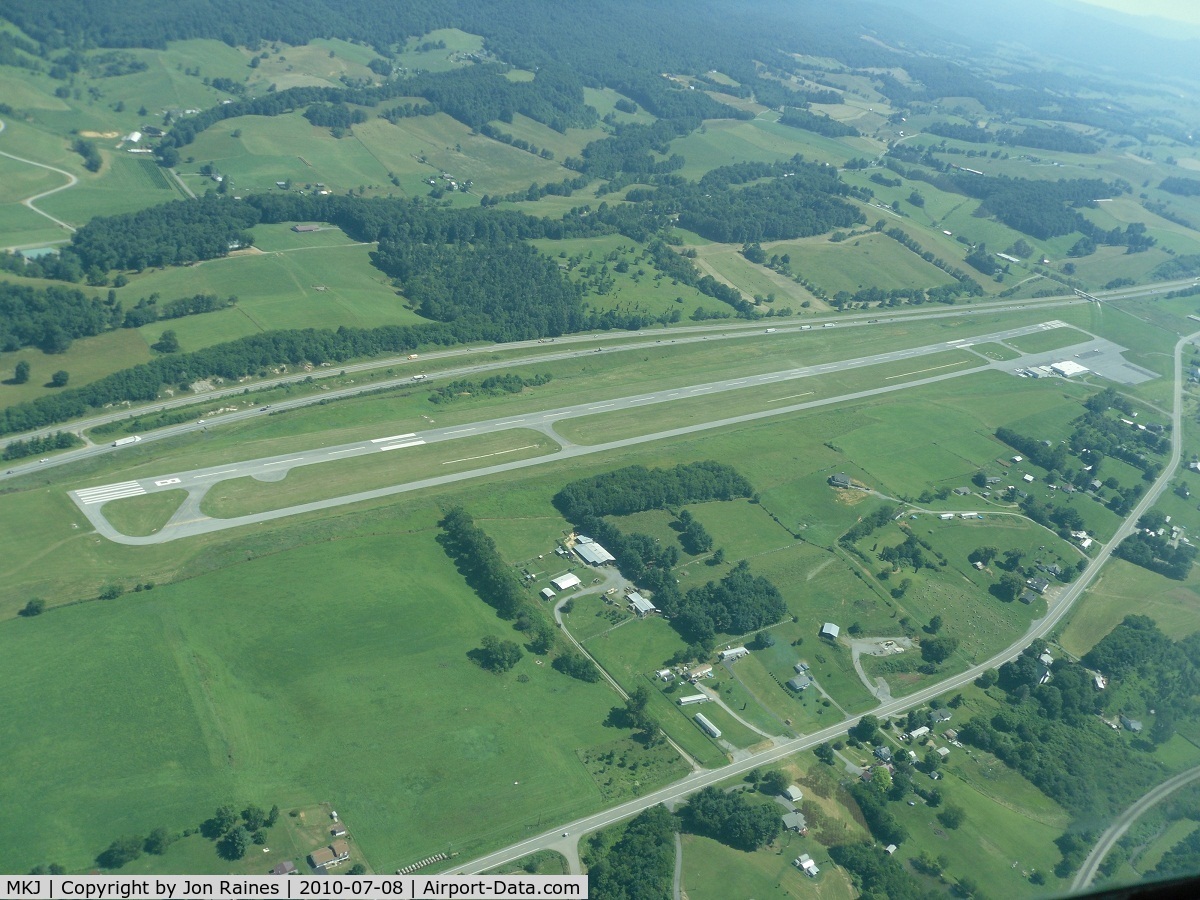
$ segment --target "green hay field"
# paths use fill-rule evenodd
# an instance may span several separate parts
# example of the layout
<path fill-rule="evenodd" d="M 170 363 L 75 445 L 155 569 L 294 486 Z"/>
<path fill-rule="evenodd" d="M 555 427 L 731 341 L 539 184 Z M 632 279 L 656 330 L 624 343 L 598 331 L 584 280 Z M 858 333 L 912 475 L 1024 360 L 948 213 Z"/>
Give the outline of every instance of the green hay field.
<path fill-rule="evenodd" d="M 431 518 L 396 533 L 313 546 L 225 569 L 180 584 L 4 624 L 0 637 L 12 674 L 3 690 L 10 709 L 27 723 L 0 740 L 7 760 L 3 794 L 26 809 L 21 821 L 3 829 L 10 867 L 19 872 L 50 858 L 78 871 L 115 836 L 165 826 L 174 830 L 199 823 L 219 802 L 248 800 L 285 807 L 329 801 L 352 823 L 357 842 L 376 870 L 386 871 L 452 845 L 469 854 L 517 839 L 540 817 L 562 820 L 598 807 L 599 793 L 574 751 L 613 739 L 601 723 L 615 698 L 605 687 L 573 681 L 528 658 L 505 677 L 485 673 L 464 655 L 486 634 L 508 634 L 508 628 L 468 590 L 434 540 Z M 57 703 L 37 701 L 58 681 Z M 129 742 L 128 729 L 138 728 L 142 739 Z M 17 711 L 36 702 L 37 714 Z M 140 802 L 151 790 L 155 804 Z"/>

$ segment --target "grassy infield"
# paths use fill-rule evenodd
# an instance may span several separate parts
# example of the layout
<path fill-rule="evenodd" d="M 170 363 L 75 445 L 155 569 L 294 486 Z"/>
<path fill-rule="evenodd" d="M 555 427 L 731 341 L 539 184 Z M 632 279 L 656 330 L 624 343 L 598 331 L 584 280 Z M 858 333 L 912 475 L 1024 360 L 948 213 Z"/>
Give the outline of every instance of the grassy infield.
<path fill-rule="evenodd" d="M 995 426 L 1031 418 L 1065 427 L 1084 388 L 987 375 L 824 413 L 803 415 L 504 479 L 503 492 L 472 484 L 165 547 L 117 548 L 88 535 L 60 485 L 36 484 L 0 497 L 4 609 L 10 614 L 34 593 L 56 602 L 95 594 L 100 584 L 156 580 L 155 590 L 0 625 L 0 655 L 12 662 L 1 695 L 25 727 L 0 739 L 9 774 L 0 784 L 25 815 L 0 830 L 11 872 L 51 860 L 86 870 L 91 855 L 120 833 L 194 825 L 220 801 L 249 800 L 290 809 L 336 800 L 365 859 L 382 871 L 450 846 L 469 854 L 600 805 L 606 775 L 590 770 L 583 756 L 624 737 L 601 724 L 614 698 L 605 688 L 576 683 L 529 659 L 499 679 L 477 669 L 464 656 L 483 634 L 508 632 L 463 584 L 433 539 L 440 508 L 465 502 L 514 562 L 544 554 L 565 526 L 547 500 L 564 480 L 633 461 L 651 465 L 712 457 L 734 463 L 756 484 L 762 503 L 710 504 L 693 510 L 733 560 L 744 557 L 778 584 L 798 622 L 778 627 L 776 647 L 742 662 L 715 684 L 735 710 L 766 731 L 807 730 L 838 714 L 811 693 L 796 701 L 775 684 L 805 657 L 838 704 L 855 712 L 871 705 L 844 652 L 816 644 L 819 621 L 859 622 L 867 633 L 894 634 L 901 615 L 919 622 L 939 611 L 962 642 L 957 667 L 1005 644 L 1038 611 L 1000 604 L 979 590 L 985 579 L 964 561 L 976 544 L 1047 546 L 1066 559 L 1071 552 L 1043 532 L 997 518 L 971 524 L 910 523 L 951 559 L 947 572 L 921 576 L 901 601 L 831 546 L 860 513 L 823 484 L 829 472 L 843 470 L 887 493 L 916 495 L 927 487 L 955 486 L 1007 454 L 989 435 Z M 195 167 L 213 160 L 241 187 L 267 189 L 279 178 L 415 194 L 434 167 L 476 180 L 478 192 L 511 190 L 559 176 L 557 165 L 478 138 L 440 116 L 395 126 L 373 121 L 339 143 L 298 118 L 223 123 L 191 147 Z M 196 347 L 270 327 L 415 320 L 358 249 L 336 231 L 304 236 L 263 228 L 262 254 L 137 276 L 120 296 L 212 290 L 242 296 L 238 309 L 176 323 L 185 347 Z M 957 833 L 930 834 L 928 810 L 900 808 L 916 838 L 901 854 L 946 847 L 956 872 L 1019 891 L 1020 869 L 1052 867 L 1051 840 L 1066 823 L 1063 813 L 1001 766 L 956 755 L 942 789 L 968 810 L 968 825 Z M 156 448 L 156 454 L 133 453 L 89 467 L 90 484 L 162 469 L 164 458 L 246 457 L 250 445 L 336 425 L 361 427 L 396 416 L 392 397 L 334 406 Z M 865 237 L 842 245 L 781 246 L 803 273 L 828 290 L 940 283 L 939 275 L 883 237 Z M 1191 627 L 1198 578 L 1145 600 L 1150 575 L 1116 563 L 1062 635 L 1065 648 L 1082 653 L 1133 602 L 1178 632 Z M 796 151 L 835 162 L 870 149 L 869 141 L 832 142 L 778 126 L 765 117 L 748 124 L 718 123 L 679 143 L 696 175 L 731 158 L 773 159 Z M 141 123 L 130 113 L 53 98 L 43 76 L 22 75 L 20 105 L 33 111 L 34 124 L 10 123 L 3 147 L 78 172 L 77 160 L 46 129 L 128 130 Z M 744 857 L 700 839 L 688 839 L 684 879 L 689 895 L 764 895 L 774 884 L 798 890 L 800 877 L 786 864 L 799 845 Z M 571 626 L 613 673 L 630 687 L 680 645 L 667 623 L 609 620 L 596 600 L 574 611 Z M 198 64 L 209 75 L 246 65 L 246 54 L 211 42 L 191 42 L 154 59 L 150 73 L 113 80 L 111 95 L 137 90 L 150 107 L 210 105 L 217 95 L 180 70 Z M 135 208 L 179 194 L 137 160 L 105 147 L 106 170 L 44 203 L 47 210 L 68 219 Z M 34 382 L 62 367 L 82 381 L 146 357 L 160 326 L 77 343 L 69 359 L 35 360 Z M 1188 311 L 1179 304 L 1159 306 L 1153 326 L 1113 309 L 1071 311 L 1060 316 L 1134 347 L 1136 361 L 1162 370 L 1163 331 Z M 254 76 L 286 85 L 361 70 L 363 49 L 326 41 L 318 47 L 274 50 Z M 906 224 L 974 232 L 999 246 L 1016 238 L 923 185 L 928 204 Z M 681 286 L 653 285 L 649 266 L 640 281 L 618 275 L 617 293 L 596 303 L 704 304 Z M 55 182 L 29 173 L 5 182 L 0 239 L 44 235 L 12 201 Z M 754 292 L 778 291 L 779 279 L 723 249 L 710 248 L 702 261 Z M 174 496 L 110 505 L 113 520 L 135 533 L 161 526 Z M 658 711 L 672 733 L 705 762 L 718 763 L 720 751 L 674 712 L 666 695 Z M 535 123 L 517 121 L 509 131 L 552 148 L 560 159 L 600 133 L 554 136 Z M 163 860 L 163 869 L 202 870 L 207 849 L 190 838 Z M 726 569 L 685 557 L 678 572 L 685 585 L 717 577 Z M 317 840 L 290 821 L 276 842 L 302 856 Z M 1116 261 L 1101 253 L 1078 264 L 1085 279 L 1109 278 Z M 829 778 L 809 760 L 797 760 L 795 775 L 815 792 Z M 922 229 L 921 241 L 948 259 L 959 259 L 953 239 Z M 820 896 L 848 896 L 844 875 L 825 865 Z M 668 517 L 654 513 L 628 524 L 672 540 Z M 758 736 L 715 711 L 731 742 L 749 746 Z M 575 437 L 598 439 L 626 428 L 608 418 L 595 429 L 578 422 Z M 837 827 L 859 828 L 835 802 L 819 803 Z M 442 60 L 414 53 L 413 66 L 452 65 L 453 43 Z M 1088 520 L 1101 535 L 1116 523 L 1095 511 Z M 1162 384 L 1139 390 L 1151 402 L 1167 400 Z M 304 157 L 280 155 L 280 135 Z M 738 411 L 777 397 L 764 390 Z M 682 403 L 663 414 L 682 419 L 691 414 Z M 1145 215 L 1113 204 L 1104 214 Z M 629 376 L 606 369 L 610 387 Z M 749 368 L 777 361 L 742 357 Z M 968 708 L 988 702 L 969 691 Z M 617 99 L 595 91 L 597 106 Z"/>

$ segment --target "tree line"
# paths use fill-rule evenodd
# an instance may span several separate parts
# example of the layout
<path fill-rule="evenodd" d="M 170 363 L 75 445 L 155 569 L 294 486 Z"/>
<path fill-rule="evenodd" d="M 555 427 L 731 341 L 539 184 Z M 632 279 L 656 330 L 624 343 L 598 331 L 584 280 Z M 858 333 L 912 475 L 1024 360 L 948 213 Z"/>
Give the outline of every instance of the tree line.
<path fill-rule="evenodd" d="M 441 520 L 438 541 L 456 564 L 480 599 L 495 609 L 500 617 L 514 622 L 514 628 L 526 634 L 528 650 L 540 655 L 547 654 L 559 644 L 557 629 L 543 609 L 532 601 L 525 588 L 502 558 L 494 542 L 462 507 L 453 507 Z M 484 637 L 482 647 L 472 653 L 482 666 L 496 672 L 508 671 L 521 657 L 521 649 L 514 643 L 490 635 Z M 551 664 L 557 671 L 587 682 L 599 681 L 600 674 L 587 658 L 570 648 L 562 648 Z"/>
<path fill-rule="evenodd" d="M 442 405 L 465 397 L 498 396 L 521 393 L 525 388 L 542 386 L 552 380 L 552 376 L 548 373 L 525 378 L 514 373 L 506 373 L 501 375 L 491 376 L 479 381 L 457 380 L 436 389 L 431 393 L 429 399 L 432 403 Z"/>

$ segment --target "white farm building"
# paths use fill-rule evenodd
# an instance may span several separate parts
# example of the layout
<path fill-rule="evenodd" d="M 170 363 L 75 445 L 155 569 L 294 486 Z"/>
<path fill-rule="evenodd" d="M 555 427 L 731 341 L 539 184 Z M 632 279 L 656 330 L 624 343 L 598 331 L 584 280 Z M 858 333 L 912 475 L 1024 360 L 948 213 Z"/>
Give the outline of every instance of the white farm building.
<path fill-rule="evenodd" d="M 562 591 L 580 585 L 581 581 L 579 577 L 573 573 L 567 573 L 551 580 L 551 584 L 555 590 Z"/>
<path fill-rule="evenodd" d="M 599 566 L 614 562 L 615 558 L 604 547 L 587 536 L 579 535 L 576 539 L 573 550 L 588 565 Z"/>

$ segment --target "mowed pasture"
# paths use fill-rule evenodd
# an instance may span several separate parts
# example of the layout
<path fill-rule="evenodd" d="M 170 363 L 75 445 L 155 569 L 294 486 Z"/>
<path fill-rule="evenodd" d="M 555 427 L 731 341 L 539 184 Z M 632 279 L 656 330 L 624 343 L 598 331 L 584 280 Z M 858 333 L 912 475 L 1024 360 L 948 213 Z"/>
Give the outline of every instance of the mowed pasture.
<path fill-rule="evenodd" d="M 387 871 L 451 846 L 469 855 L 521 838 L 527 825 L 568 818 L 599 807 L 600 793 L 574 751 L 614 739 L 602 723 L 616 698 L 607 687 L 577 682 L 527 658 L 504 677 L 486 673 L 465 656 L 485 634 L 513 634 L 466 586 L 436 542 L 432 517 L 424 516 L 396 532 L 307 547 L 232 566 L 173 586 L 3 624 L 0 640 L 11 674 L 2 691 L 9 710 L 26 724 L 0 738 L 8 765 L 0 778 L 5 796 L 25 810 L 20 820 L 1 827 L 8 868 L 19 872 L 53 859 L 75 872 L 91 868 L 91 856 L 119 835 L 194 826 L 222 801 L 291 807 L 328 800 L 352 823 L 356 840 L 376 871 Z"/>
<path fill-rule="evenodd" d="M 792 268 L 831 295 L 841 291 L 855 292 L 865 288 L 877 287 L 885 290 L 896 289 L 927 288 L 954 283 L 954 279 L 886 235 L 869 234 L 834 243 L 822 238 L 795 242 L 779 242 L 763 246 L 768 254 L 789 254 L 792 259 Z"/>
<path fill-rule="evenodd" d="M 94 216 L 130 213 L 146 207 L 180 199 L 185 196 L 174 180 L 152 160 L 142 155 L 136 156 L 117 150 L 100 150 L 104 162 L 100 173 L 83 175 L 77 185 L 38 201 L 38 207 L 53 215 L 77 226 L 83 225 Z"/>

